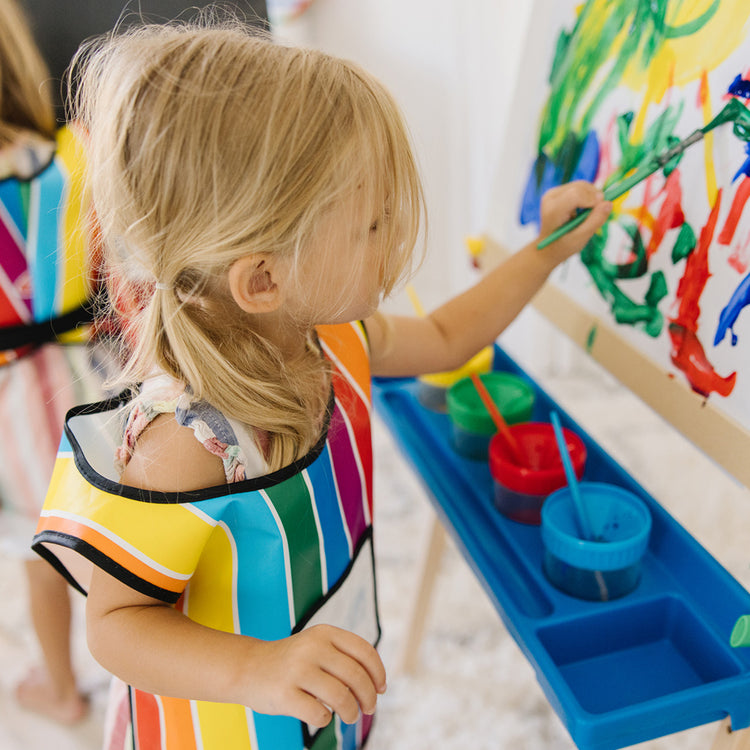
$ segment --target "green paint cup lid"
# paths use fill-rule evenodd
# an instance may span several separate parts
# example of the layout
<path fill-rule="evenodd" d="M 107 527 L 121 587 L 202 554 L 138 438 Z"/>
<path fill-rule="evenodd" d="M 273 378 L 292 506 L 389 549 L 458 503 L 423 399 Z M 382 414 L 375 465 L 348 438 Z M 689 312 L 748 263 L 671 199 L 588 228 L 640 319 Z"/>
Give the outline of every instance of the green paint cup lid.
<path fill-rule="evenodd" d="M 533 387 L 521 377 L 509 373 L 492 371 L 479 376 L 507 424 L 514 424 L 530 420 L 535 398 Z M 458 381 L 448 390 L 447 397 L 448 412 L 455 426 L 465 431 L 486 435 L 492 435 L 497 431 L 493 421 L 471 379 L 467 377 Z"/>
<path fill-rule="evenodd" d="M 743 615 L 738 619 L 733 628 L 730 638 L 730 643 L 732 647 L 737 647 L 750 646 L 750 615 Z"/>

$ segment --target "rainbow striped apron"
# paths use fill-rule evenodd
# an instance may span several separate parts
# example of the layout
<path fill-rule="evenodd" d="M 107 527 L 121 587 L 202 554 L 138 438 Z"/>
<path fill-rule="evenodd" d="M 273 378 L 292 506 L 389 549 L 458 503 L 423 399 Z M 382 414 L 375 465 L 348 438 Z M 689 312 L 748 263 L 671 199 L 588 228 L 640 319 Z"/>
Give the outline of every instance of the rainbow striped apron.
<path fill-rule="evenodd" d="M 112 434 L 113 414 L 123 405 L 118 399 L 69 411 L 63 441 L 33 547 L 82 592 L 86 587 L 86 565 L 93 563 L 141 593 L 172 603 L 194 621 L 213 628 L 267 640 L 283 639 L 309 625 L 323 622 L 352 630 L 376 645 L 380 635 L 376 598 L 372 536 L 372 464 L 369 362 L 364 326 L 356 323 L 318 328 L 319 338 L 334 371 L 328 421 L 315 449 L 295 464 L 263 477 L 189 493 L 147 492 L 118 484 L 112 462 L 119 435 Z M 349 726 L 337 718 L 314 735 L 295 718 L 257 714 L 244 706 L 175 699 L 130 688 L 126 741 L 136 750 L 303 750 L 353 750 L 362 747 L 370 728 L 371 716 Z"/>

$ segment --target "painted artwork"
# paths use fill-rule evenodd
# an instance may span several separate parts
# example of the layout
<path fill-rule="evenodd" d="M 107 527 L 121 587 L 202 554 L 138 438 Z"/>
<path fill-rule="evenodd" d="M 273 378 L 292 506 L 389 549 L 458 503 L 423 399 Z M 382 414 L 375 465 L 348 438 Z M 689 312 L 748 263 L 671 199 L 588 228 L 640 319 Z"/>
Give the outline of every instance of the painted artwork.
<path fill-rule="evenodd" d="M 580 255 L 559 269 L 554 280 L 580 302 L 614 326 L 670 374 L 750 425 L 750 284 L 750 1 L 740 0 L 537 0 L 531 13 L 529 40 L 524 52 L 504 158 L 500 162 L 489 233 L 513 248 L 536 235 L 541 195 L 552 186 L 576 179 L 590 180 L 607 191 L 693 135 L 688 148 L 676 150 L 651 174 L 615 200 L 611 219 Z"/>

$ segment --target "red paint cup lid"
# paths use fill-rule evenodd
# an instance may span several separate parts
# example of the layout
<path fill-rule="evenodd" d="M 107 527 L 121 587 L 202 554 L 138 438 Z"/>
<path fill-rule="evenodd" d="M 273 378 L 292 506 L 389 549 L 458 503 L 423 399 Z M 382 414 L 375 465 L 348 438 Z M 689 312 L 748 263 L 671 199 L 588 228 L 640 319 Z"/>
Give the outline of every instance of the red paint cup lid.
<path fill-rule="evenodd" d="M 489 467 L 494 480 L 504 487 L 512 491 L 529 495 L 546 496 L 566 485 L 565 474 L 552 425 L 548 423 L 527 422 L 510 426 L 509 430 L 517 442 L 521 453 L 526 458 L 524 466 L 519 466 L 515 461 L 512 453 L 501 434 L 497 434 L 492 438 L 489 448 Z M 586 459 L 586 448 L 580 437 L 569 429 L 563 427 L 563 433 L 575 472 L 579 480 L 583 475 Z"/>

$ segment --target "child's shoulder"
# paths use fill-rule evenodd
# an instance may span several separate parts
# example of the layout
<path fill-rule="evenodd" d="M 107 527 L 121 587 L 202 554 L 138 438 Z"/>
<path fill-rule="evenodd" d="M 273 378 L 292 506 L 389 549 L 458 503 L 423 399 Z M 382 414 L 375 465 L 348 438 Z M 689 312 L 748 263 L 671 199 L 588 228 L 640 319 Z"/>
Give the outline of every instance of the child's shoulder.
<path fill-rule="evenodd" d="M 192 428 L 179 424 L 174 414 L 162 413 L 154 418 L 140 434 L 129 459 L 123 470 L 121 477 L 122 484 L 148 490 L 170 492 L 183 492 L 225 484 L 224 466 L 221 458 L 208 451 L 196 438 Z"/>
<path fill-rule="evenodd" d="M 164 375 L 157 375 L 144 382 L 138 396 L 128 405 L 122 443 L 117 451 L 116 464 L 122 483 L 141 488 L 164 491 L 185 491 L 205 488 L 266 474 L 267 466 L 259 447 L 258 437 L 253 430 L 229 418 L 205 401 L 195 400 L 184 386 Z"/>

